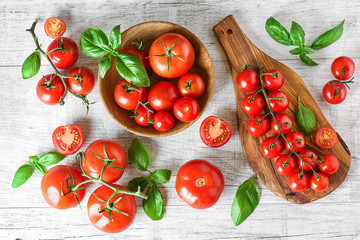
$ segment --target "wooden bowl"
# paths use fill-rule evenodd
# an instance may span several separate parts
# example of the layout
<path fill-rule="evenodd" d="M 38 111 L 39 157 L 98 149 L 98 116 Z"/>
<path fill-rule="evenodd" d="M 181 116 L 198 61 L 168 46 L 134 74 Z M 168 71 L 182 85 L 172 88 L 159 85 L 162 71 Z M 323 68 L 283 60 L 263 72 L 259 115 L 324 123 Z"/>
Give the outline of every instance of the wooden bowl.
<path fill-rule="evenodd" d="M 200 112 L 198 117 L 192 122 L 181 122 L 176 119 L 174 127 L 166 132 L 159 132 L 152 126 L 144 127 L 137 124 L 133 118 L 131 118 L 133 112 L 120 108 L 115 101 L 114 96 L 114 90 L 117 84 L 122 79 L 116 69 L 114 58 L 111 66 L 104 78 L 98 77 L 99 81 L 99 89 L 101 98 L 105 107 L 110 114 L 122 127 L 135 134 L 148 137 L 162 137 L 175 134 L 184 130 L 193 124 L 202 114 L 205 110 L 211 99 L 213 91 L 215 74 L 211 58 L 207 50 L 200 40 L 192 33 L 188 30 L 178 25 L 172 23 L 159 21 L 155 21 L 153 22 L 147 22 L 136 25 L 128 29 L 122 33 L 122 43 L 118 50 L 119 52 L 134 41 L 143 40 L 145 44 L 145 50 L 149 50 L 150 46 L 154 40 L 164 33 L 173 32 L 181 34 L 189 40 L 193 46 L 195 51 L 195 63 L 189 72 L 198 74 L 204 79 L 205 85 L 205 90 L 202 96 L 197 101 L 200 107 Z M 178 78 L 174 79 L 169 79 L 163 78 L 150 71 L 148 74 L 151 82 L 151 86 L 160 81 L 168 81 L 176 85 Z"/>

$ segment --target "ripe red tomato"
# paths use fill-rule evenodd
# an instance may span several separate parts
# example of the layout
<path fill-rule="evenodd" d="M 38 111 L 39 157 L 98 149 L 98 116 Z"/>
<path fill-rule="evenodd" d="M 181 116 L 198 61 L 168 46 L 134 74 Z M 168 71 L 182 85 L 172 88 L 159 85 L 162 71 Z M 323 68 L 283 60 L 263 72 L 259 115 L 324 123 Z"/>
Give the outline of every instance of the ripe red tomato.
<path fill-rule="evenodd" d="M 258 87 L 259 83 L 259 77 L 258 73 L 255 70 L 249 69 L 242 71 L 237 75 L 236 82 L 239 88 L 243 91 L 247 92 L 251 92 L 255 91 Z"/>
<path fill-rule="evenodd" d="M 62 36 L 65 33 L 66 29 L 66 25 L 63 21 L 58 18 L 54 17 L 51 17 L 47 19 L 44 25 L 44 28 L 46 35 L 52 38 L 58 38 Z"/>
<path fill-rule="evenodd" d="M 185 74 L 190 70 L 194 63 L 195 59 L 195 54 L 194 49 L 190 41 L 183 36 L 177 33 L 167 33 L 162 35 L 153 42 L 150 48 L 149 55 L 150 66 L 156 74 L 162 77 L 169 78 L 176 78 L 181 76 Z"/>
<path fill-rule="evenodd" d="M 151 107 L 156 111 L 171 111 L 176 101 L 180 96 L 180 95 L 177 89 L 174 85 L 169 82 L 165 81 L 161 81 L 163 82 L 159 82 L 152 87 L 151 88 L 148 95 L 148 100 Z"/>
<path fill-rule="evenodd" d="M 232 129 L 230 125 L 225 121 L 215 116 L 210 116 L 203 120 L 203 121 L 200 127 L 200 136 L 202 141 L 208 146 L 213 148 L 217 148 L 227 143 L 231 137 L 232 133 Z"/>
<path fill-rule="evenodd" d="M 155 112 L 151 107 L 147 106 L 146 106 L 147 108 L 140 104 L 136 110 L 134 117 L 135 121 L 141 126 L 150 126 L 153 122 Z"/>
<path fill-rule="evenodd" d="M 193 99 L 198 99 L 204 93 L 205 89 L 205 85 L 204 81 L 200 75 L 193 73 L 187 73 L 179 79 L 177 83 L 177 87 L 179 91 L 181 96 L 185 96 L 195 98 Z"/>
<path fill-rule="evenodd" d="M 323 162 L 320 162 L 318 165 L 318 169 L 322 172 L 328 175 L 330 175 L 336 173 L 339 168 L 339 161 L 334 155 L 330 154 L 326 154 L 322 156 Z"/>
<path fill-rule="evenodd" d="M 331 66 L 331 70 L 334 77 L 340 80 L 346 80 L 350 79 L 353 75 L 355 71 L 355 65 L 352 59 L 350 58 L 345 56 L 341 56 L 341 57 L 336 58 L 333 62 Z"/>
<path fill-rule="evenodd" d="M 67 86 L 69 90 L 77 94 L 81 95 L 85 95 L 89 93 L 94 89 L 95 83 L 95 78 L 94 74 L 89 68 L 85 67 L 76 67 L 69 72 L 68 76 L 73 76 L 76 78 L 67 78 L 65 79 Z"/>
<path fill-rule="evenodd" d="M 329 127 L 322 127 L 316 132 L 315 142 L 318 147 L 325 149 L 330 149 L 335 146 L 338 141 L 338 137 L 337 134 L 334 129 L 333 129 Z"/>
<path fill-rule="evenodd" d="M 82 130 L 78 125 L 74 124 L 67 126 L 60 126 L 55 129 L 53 133 L 52 138 L 55 148 L 62 154 L 67 155 L 71 155 L 77 152 L 81 147 L 83 145 L 84 137 Z"/>
<path fill-rule="evenodd" d="M 300 156 L 301 157 L 297 159 L 298 161 L 298 165 L 301 169 L 302 167 L 304 171 L 310 171 L 315 169 L 317 165 L 318 156 L 312 151 L 310 150 L 304 149 L 306 150 L 302 150 L 299 154 Z"/>
<path fill-rule="evenodd" d="M 36 88 L 36 92 L 39 99 L 44 103 L 50 105 L 56 105 L 60 100 L 64 93 L 65 89 L 65 88 L 62 81 L 60 77 L 55 75 L 56 74 L 50 74 L 46 75 L 42 78 L 39 81 Z M 51 83 L 48 88 L 46 85 L 46 82 L 51 80 L 52 79 Z"/>
<path fill-rule="evenodd" d="M 291 118 L 287 114 L 283 113 L 279 113 L 275 115 L 275 118 L 280 127 L 281 132 L 285 135 L 290 131 L 293 125 L 293 122 Z M 272 131 L 277 135 L 280 133 L 278 125 L 276 125 L 274 118 L 272 118 L 270 123 Z"/>
<path fill-rule="evenodd" d="M 289 105 L 289 99 L 286 93 L 285 93 L 281 91 L 277 90 L 272 92 L 268 95 L 268 96 L 271 109 L 272 109 L 272 111 L 276 113 L 285 111 Z"/>
<path fill-rule="evenodd" d="M 282 154 L 276 159 L 275 166 L 276 171 L 281 175 L 285 176 L 289 176 L 290 175 L 294 172 L 297 167 L 297 163 L 295 157 L 292 156 L 288 154 Z M 286 160 L 288 162 L 285 164 Z"/>
<path fill-rule="evenodd" d="M 310 181 L 310 187 L 316 192 L 322 192 L 326 190 L 328 188 L 329 184 L 329 180 L 326 174 L 322 173 L 316 173 L 318 174 L 318 178 L 314 175 L 311 176 Z"/>
<path fill-rule="evenodd" d="M 157 112 L 154 116 L 154 121 L 153 125 L 155 129 L 162 132 L 170 130 L 174 125 L 175 121 L 174 117 L 169 113 L 168 112 L 160 111 L 162 112 Z"/>
<path fill-rule="evenodd" d="M 117 104 L 122 108 L 128 110 L 134 110 L 137 106 L 139 102 L 145 103 L 147 98 L 147 88 L 145 87 L 138 87 L 128 82 L 124 79 L 123 79 L 116 85 L 114 93 L 114 97 Z"/>
<path fill-rule="evenodd" d="M 49 205 L 55 208 L 60 209 L 66 209 L 74 207 L 79 204 L 76 199 L 75 192 L 77 196 L 80 203 L 83 200 L 86 190 L 85 188 L 77 190 L 74 192 L 70 192 L 70 188 L 74 187 L 85 180 L 81 173 L 76 169 L 70 166 L 61 165 L 57 165 L 46 172 L 42 179 L 41 184 L 41 190 L 44 198 Z M 81 188 L 86 186 L 84 184 Z"/>
<path fill-rule="evenodd" d="M 118 233 L 123 231 L 131 225 L 135 218 L 137 212 L 136 203 L 133 195 L 130 195 L 119 193 L 115 195 L 111 198 L 109 206 L 106 204 L 114 192 L 115 191 L 104 185 L 95 190 L 90 196 L 87 205 L 87 210 L 90 221 L 96 228 L 104 232 L 111 233 Z M 120 185 L 112 185 L 123 190 L 128 190 L 128 189 Z M 124 213 L 124 214 L 117 212 L 119 211 Z M 111 213 L 111 219 L 110 216 L 110 211 Z M 121 198 L 118 202 L 117 200 Z"/>
<path fill-rule="evenodd" d="M 121 53 L 119 54 L 126 53 L 130 53 L 138 57 L 143 64 L 147 72 L 150 69 L 149 56 L 147 52 L 142 49 L 143 47 L 143 43 L 141 42 L 134 42 L 136 43 L 132 43 L 119 52 Z"/>
<path fill-rule="evenodd" d="M 269 137 L 264 140 L 261 145 L 261 151 L 264 156 L 268 158 L 274 158 L 278 157 L 281 153 L 283 149 L 283 145 L 280 139 L 274 136 L 270 137 Z"/>
<path fill-rule="evenodd" d="M 257 94 L 254 96 L 255 93 L 251 93 L 247 95 L 246 95 L 242 101 L 242 108 L 245 113 L 249 115 L 255 115 L 259 113 L 264 109 L 265 103 L 264 98 L 259 94 Z"/>
<path fill-rule="evenodd" d="M 305 174 L 301 174 L 300 170 L 290 175 L 288 182 L 290 187 L 292 191 L 297 192 L 302 192 L 306 190 L 309 185 L 309 179 L 307 175 Z"/>
<path fill-rule="evenodd" d="M 273 69 L 264 72 L 263 79 L 264 86 L 267 90 L 274 91 L 280 89 L 284 83 L 284 78 L 283 74 L 279 70 Z"/>
<path fill-rule="evenodd" d="M 198 117 L 200 110 L 199 104 L 198 104 L 196 100 L 190 97 L 181 97 L 175 102 L 173 110 L 175 117 L 179 120 L 183 122 L 190 122 L 194 120 Z"/>
<path fill-rule="evenodd" d="M 290 152 L 292 152 L 292 150 L 293 149 L 296 153 L 300 152 L 301 151 L 305 148 L 306 142 L 305 137 L 300 132 L 296 132 L 292 131 L 287 134 L 286 134 L 285 138 L 290 142 L 290 146 L 284 138 L 284 145 L 286 150 Z M 291 149 L 291 146 L 293 148 Z"/>
<path fill-rule="evenodd" d="M 324 85 L 322 93 L 325 100 L 329 103 L 334 104 L 338 104 L 344 101 L 347 95 L 347 89 L 344 83 L 337 83 L 335 82 L 339 82 L 337 80 L 333 80 L 331 81 L 330 81 Z M 334 84 L 330 84 L 332 83 L 336 83 Z"/>
<path fill-rule="evenodd" d="M 270 124 L 268 118 L 263 115 L 255 115 L 249 119 L 247 125 L 248 132 L 253 136 L 258 137 L 264 136 L 268 131 L 270 127 Z"/>
<path fill-rule="evenodd" d="M 210 207 L 214 205 L 218 200 L 223 190 L 224 186 L 224 179 L 223 175 L 219 169 L 214 165 L 205 160 L 195 159 L 188 162 L 181 166 L 177 173 L 176 184 L 176 191 L 180 198 L 184 201 L 190 206 L 197 209 L 205 209 Z"/>
<path fill-rule="evenodd" d="M 78 47 L 74 41 L 69 38 L 63 37 L 59 38 L 58 38 L 51 42 L 47 49 L 47 53 L 54 49 L 63 44 L 67 49 L 63 50 L 59 50 L 49 53 L 48 55 L 50 59 L 55 66 L 56 67 L 60 69 L 65 69 L 70 67 L 75 64 L 77 60 L 79 55 L 79 51 Z"/>
<path fill-rule="evenodd" d="M 111 140 L 101 139 L 95 141 L 89 145 L 85 152 L 85 156 L 82 162 L 82 165 L 84 172 L 95 178 L 99 178 L 100 175 L 105 164 L 100 158 L 110 164 L 104 171 L 102 177 L 105 182 L 112 183 L 118 180 L 122 175 L 126 167 L 127 161 L 126 153 L 120 144 Z"/>

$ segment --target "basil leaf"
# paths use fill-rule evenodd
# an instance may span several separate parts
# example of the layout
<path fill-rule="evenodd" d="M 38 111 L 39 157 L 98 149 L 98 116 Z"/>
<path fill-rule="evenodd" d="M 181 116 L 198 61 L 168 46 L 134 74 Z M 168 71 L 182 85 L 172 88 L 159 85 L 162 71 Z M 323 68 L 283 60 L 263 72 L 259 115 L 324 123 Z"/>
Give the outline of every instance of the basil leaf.
<path fill-rule="evenodd" d="M 30 156 L 29 159 L 30 164 L 34 165 L 34 164 L 38 162 L 39 158 L 38 156 Z"/>
<path fill-rule="evenodd" d="M 112 56 L 111 54 L 108 54 L 104 55 L 101 59 L 99 63 L 99 73 L 101 77 L 101 78 L 105 78 L 104 77 L 106 73 L 109 69 L 111 66 Z"/>
<path fill-rule="evenodd" d="M 111 48 L 108 46 L 109 42 L 107 37 L 105 33 L 101 30 L 97 28 L 91 28 L 86 30 L 86 31 L 82 33 L 80 41 L 80 45 L 83 52 L 87 55 L 91 57 L 99 57 L 103 55 L 108 52 L 111 52 Z"/>
<path fill-rule="evenodd" d="M 289 51 L 291 54 L 298 55 L 301 53 L 301 49 L 298 47 L 299 48 L 295 48 Z"/>
<path fill-rule="evenodd" d="M 306 55 L 315 53 L 309 48 L 305 47 L 302 48 L 302 53 L 303 53 Z"/>
<path fill-rule="evenodd" d="M 298 104 L 299 104 L 295 112 L 295 120 L 298 127 L 301 132 L 306 136 L 311 136 L 313 133 L 315 129 L 316 125 L 316 120 L 314 115 L 312 111 L 308 108 L 302 105 L 301 106 L 300 96 L 299 94 L 298 99 Z"/>
<path fill-rule="evenodd" d="M 260 192 L 256 184 L 255 185 L 254 177 L 250 178 L 252 179 L 246 181 L 242 184 L 239 187 L 235 195 L 235 197 L 232 204 L 231 213 L 232 220 L 236 226 L 240 225 L 255 209 L 257 207 L 260 200 Z"/>
<path fill-rule="evenodd" d="M 143 208 L 148 217 L 152 219 L 153 220 L 160 220 L 163 218 L 164 212 L 164 203 L 163 198 L 160 191 L 156 185 L 157 184 L 150 184 L 150 185 L 146 193 L 148 197 L 148 198 L 143 200 Z"/>
<path fill-rule="evenodd" d="M 150 81 L 145 68 L 139 58 L 132 54 L 128 53 L 123 53 L 125 54 L 117 54 L 116 63 L 116 68 L 121 76 L 126 80 L 131 83 L 137 86 L 148 87 L 150 86 Z"/>
<path fill-rule="evenodd" d="M 315 62 L 309 57 L 303 53 L 300 54 L 300 59 L 306 64 L 310 66 L 314 66 L 319 64 Z"/>
<path fill-rule="evenodd" d="M 138 177 L 140 178 L 135 178 L 128 182 L 128 186 L 127 188 L 131 191 L 137 192 L 136 191 L 138 190 L 138 186 L 140 186 L 140 190 L 142 193 L 145 189 L 148 183 L 148 181 L 147 179 L 143 177 Z"/>
<path fill-rule="evenodd" d="M 345 20 L 343 20 L 340 24 L 319 36 L 314 40 L 311 46 L 312 49 L 320 49 L 326 47 L 330 45 L 336 41 L 340 38 L 343 32 L 343 27 Z"/>
<path fill-rule="evenodd" d="M 47 171 L 45 167 L 40 164 L 36 162 L 34 164 L 35 170 L 39 173 L 43 175 L 45 175 L 45 174 Z"/>
<path fill-rule="evenodd" d="M 142 171 L 147 171 L 148 167 L 150 163 L 150 156 L 147 148 L 136 138 L 132 141 L 132 143 L 128 150 L 128 157 L 132 164 L 138 169 Z"/>
<path fill-rule="evenodd" d="M 279 22 L 272 17 L 271 17 L 267 19 L 266 23 L 265 28 L 269 35 L 276 41 L 284 45 L 291 45 L 292 43 L 291 39 L 290 34 Z"/>
<path fill-rule="evenodd" d="M 51 151 L 41 156 L 38 162 L 40 164 L 43 166 L 48 166 L 53 165 L 58 163 L 65 158 L 65 155 L 62 154 L 56 151 Z"/>
<path fill-rule="evenodd" d="M 109 41 L 112 49 L 115 50 L 121 45 L 121 36 L 120 25 L 118 25 L 114 27 L 111 32 L 109 37 Z"/>
<path fill-rule="evenodd" d="M 39 52 L 35 51 L 37 52 L 32 53 L 24 62 L 22 66 L 22 75 L 23 79 L 26 79 L 31 78 L 36 75 L 39 71 L 40 67 L 40 56 Z"/>
<path fill-rule="evenodd" d="M 165 169 L 157 169 L 151 174 L 151 178 L 154 182 L 159 183 L 166 183 L 170 180 L 171 176 L 171 170 Z"/>
<path fill-rule="evenodd" d="M 14 178 L 12 182 L 12 188 L 16 188 L 20 186 L 26 182 L 31 176 L 32 175 L 34 170 L 34 166 L 29 164 L 23 164 L 16 172 Z"/>
<path fill-rule="evenodd" d="M 298 46 L 303 46 L 305 41 L 305 33 L 301 26 L 297 23 L 294 21 L 293 20 L 290 31 L 290 36 L 292 43 Z"/>

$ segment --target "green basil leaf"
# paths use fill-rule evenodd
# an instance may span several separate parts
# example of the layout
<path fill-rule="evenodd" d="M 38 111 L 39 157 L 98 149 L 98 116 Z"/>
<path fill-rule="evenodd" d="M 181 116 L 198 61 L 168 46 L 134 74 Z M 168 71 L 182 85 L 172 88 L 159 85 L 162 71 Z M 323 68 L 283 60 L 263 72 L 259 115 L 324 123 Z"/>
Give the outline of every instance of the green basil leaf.
<path fill-rule="evenodd" d="M 145 189 L 148 183 L 148 181 L 147 179 L 143 177 L 138 177 L 140 178 L 135 178 L 128 182 L 128 186 L 127 188 L 131 191 L 137 192 L 136 191 L 138 190 L 138 186 L 140 186 L 140 190 L 142 193 Z"/>
<path fill-rule="evenodd" d="M 301 26 L 297 23 L 294 21 L 293 20 L 290 31 L 290 36 L 292 43 L 298 46 L 303 46 L 305 42 L 305 33 Z"/>
<path fill-rule="evenodd" d="M 62 154 L 56 151 L 51 151 L 41 156 L 38 162 L 40 164 L 43 166 L 48 166 L 53 165 L 58 163 L 65 158 L 65 155 Z"/>
<path fill-rule="evenodd" d="M 158 169 L 153 172 L 152 171 L 151 178 L 152 180 L 157 183 L 166 183 L 170 180 L 171 176 L 171 170 L 165 169 Z"/>
<path fill-rule="evenodd" d="M 45 167 L 40 164 L 36 162 L 34 164 L 35 170 L 39 173 L 43 175 L 45 175 L 45 174 L 47 171 Z"/>
<path fill-rule="evenodd" d="M 260 192 L 256 184 L 255 185 L 254 177 L 250 178 L 252 179 L 246 181 L 242 184 L 239 187 L 236 193 L 232 204 L 231 213 L 232 220 L 236 226 L 240 225 L 255 209 L 258 205 L 260 200 Z"/>
<path fill-rule="evenodd" d="M 301 53 L 301 49 L 298 47 L 299 48 L 295 48 L 289 51 L 291 54 L 298 55 Z"/>
<path fill-rule="evenodd" d="M 123 53 L 125 54 L 118 54 L 116 60 L 116 67 L 119 73 L 124 79 L 133 84 L 137 86 L 148 87 L 150 86 L 150 81 L 145 68 L 139 58 L 132 54 L 128 53 Z"/>
<path fill-rule="evenodd" d="M 29 164 L 23 164 L 16 172 L 14 178 L 12 182 L 12 188 L 16 188 L 20 186 L 26 182 L 31 176 L 32 175 L 34 170 L 34 166 Z"/>
<path fill-rule="evenodd" d="M 272 17 L 271 17 L 267 19 L 266 23 L 265 28 L 269 35 L 276 41 L 284 45 L 291 45 L 292 43 L 291 39 L 290 34 L 279 22 Z"/>
<path fill-rule="evenodd" d="M 148 167 L 150 163 L 150 156 L 148 150 L 139 140 L 140 139 L 135 138 L 132 142 L 132 143 L 128 150 L 128 157 L 132 164 L 138 169 L 142 171 L 147 171 Z"/>
<path fill-rule="evenodd" d="M 121 44 L 121 36 L 120 25 L 118 25 L 114 27 L 111 32 L 109 37 L 109 41 L 111 46 L 113 50 L 116 50 Z"/>
<path fill-rule="evenodd" d="M 39 158 L 38 156 L 30 156 L 29 159 L 30 164 L 34 165 L 34 164 L 38 162 Z"/>
<path fill-rule="evenodd" d="M 299 94 L 298 99 L 298 104 L 299 104 L 295 112 L 295 120 L 298 127 L 301 132 L 306 136 L 311 136 L 313 133 L 315 129 L 316 125 L 316 120 L 314 115 L 312 111 L 308 108 L 302 105 L 301 106 L 300 96 Z"/>
<path fill-rule="evenodd" d="M 160 191 L 156 185 L 157 184 L 150 184 L 150 185 L 146 193 L 148 197 L 148 198 L 143 200 L 143 208 L 148 217 L 152 219 L 153 220 L 160 220 L 163 218 L 164 212 L 164 203 L 163 198 Z"/>
<path fill-rule="evenodd" d="M 107 54 L 105 55 L 104 55 L 101 59 L 99 63 L 99 71 L 101 78 L 105 78 L 104 77 L 106 73 L 109 69 L 111 66 L 112 56 L 111 54 Z"/>
<path fill-rule="evenodd" d="M 315 53 L 309 48 L 305 47 L 302 48 L 302 53 L 303 53 L 306 55 Z"/>
<path fill-rule="evenodd" d="M 343 32 L 343 27 L 345 20 L 343 20 L 340 24 L 326 32 L 317 37 L 313 42 L 311 46 L 312 49 L 320 49 L 326 47 L 330 45 L 336 41 L 340 38 Z"/>
<path fill-rule="evenodd" d="M 315 62 L 311 59 L 311 58 L 306 55 L 307 54 L 302 53 L 301 55 L 300 53 L 300 59 L 306 64 L 310 66 L 314 66 L 319 64 Z"/>
<path fill-rule="evenodd" d="M 40 56 L 39 52 L 35 51 L 37 52 L 32 53 L 24 62 L 22 66 L 22 75 L 23 79 L 26 79 L 31 78 L 36 75 L 39 71 L 40 67 Z"/>
<path fill-rule="evenodd" d="M 91 57 L 99 57 L 103 55 L 108 52 L 111 52 L 111 48 L 109 46 L 109 42 L 107 37 L 105 33 L 101 30 L 97 28 L 91 28 L 86 30 L 86 31 L 82 33 L 80 41 L 80 45 L 83 52 L 87 55 Z"/>

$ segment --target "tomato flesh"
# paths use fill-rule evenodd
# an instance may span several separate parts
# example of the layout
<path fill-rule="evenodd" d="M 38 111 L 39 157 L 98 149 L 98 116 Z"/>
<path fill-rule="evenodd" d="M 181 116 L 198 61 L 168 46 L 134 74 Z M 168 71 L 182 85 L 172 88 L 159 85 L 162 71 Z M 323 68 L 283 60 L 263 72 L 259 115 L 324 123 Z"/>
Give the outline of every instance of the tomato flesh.
<path fill-rule="evenodd" d="M 46 35 L 52 38 L 58 38 L 62 36 L 65 33 L 66 29 L 66 25 L 63 21 L 58 18 L 54 17 L 51 17 L 47 19 L 44 25 L 44 28 Z"/>
<path fill-rule="evenodd" d="M 228 142 L 231 137 L 232 131 L 231 127 L 226 121 L 222 120 L 215 116 L 210 116 L 205 119 L 202 123 L 200 127 L 200 136 L 202 140 L 206 145 L 210 147 L 215 148 L 222 146 Z"/>
<path fill-rule="evenodd" d="M 330 149 L 335 146 L 338 141 L 337 132 L 336 134 L 335 130 L 329 127 L 323 127 L 319 129 L 316 134 L 315 141 L 317 146 L 324 149 Z"/>
<path fill-rule="evenodd" d="M 60 126 L 54 130 L 52 137 L 55 148 L 61 153 L 65 155 L 71 155 L 77 152 L 81 147 L 83 143 L 84 138 L 82 130 L 78 125 L 72 124 L 74 125 L 64 126 Z"/>

